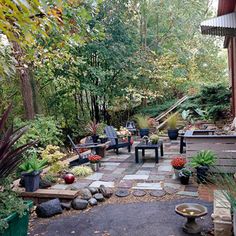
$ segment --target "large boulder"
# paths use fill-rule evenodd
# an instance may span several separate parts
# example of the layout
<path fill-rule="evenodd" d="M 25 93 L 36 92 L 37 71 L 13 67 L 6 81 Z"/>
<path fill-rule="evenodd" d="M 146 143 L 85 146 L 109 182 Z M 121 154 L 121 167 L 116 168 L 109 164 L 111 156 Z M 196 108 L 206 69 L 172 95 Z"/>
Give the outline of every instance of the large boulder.
<path fill-rule="evenodd" d="M 46 202 L 44 202 L 37 206 L 36 211 L 37 216 L 40 217 L 44 218 L 51 217 L 57 214 L 61 214 L 63 210 L 61 206 L 60 200 L 58 198 L 56 199 L 50 200 Z"/>
<path fill-rule="evenodd" d="M 92 198 L 92 195 L 89 189 L 85 188 L 83 189 L 81 189 L 79 193 L 81 199 L 86 200 L 90 200 L 88 199 Z"/>
<path fill-rule="evenodd" d="M 86 209 L 88 205 L 88 201 L 80 198 L 78 197 L 76 198 L 72 201 L 72 207 L 76 210 L 82 210 Z"/>

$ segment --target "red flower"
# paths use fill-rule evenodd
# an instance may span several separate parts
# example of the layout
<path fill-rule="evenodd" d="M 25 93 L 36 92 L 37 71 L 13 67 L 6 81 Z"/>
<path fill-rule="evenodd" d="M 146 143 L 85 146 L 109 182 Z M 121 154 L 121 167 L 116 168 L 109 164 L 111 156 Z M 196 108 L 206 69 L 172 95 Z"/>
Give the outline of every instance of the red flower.
<path fill-rule="evenodd" d="M 182 169 L 186 163 L 186 159 L 180 156 L 178 158 L 178 156 L 174 158 L 173 158 L 171 162 L 171 165 L 172 163 L 173 168 L 178 169 Z"/>
<path fill-rule="evenodd" d="M 98 155 L 92 155 L 88 157 L 89 161 L 92 163 L 96 163 L 100 161 L 102 157 Z"/>

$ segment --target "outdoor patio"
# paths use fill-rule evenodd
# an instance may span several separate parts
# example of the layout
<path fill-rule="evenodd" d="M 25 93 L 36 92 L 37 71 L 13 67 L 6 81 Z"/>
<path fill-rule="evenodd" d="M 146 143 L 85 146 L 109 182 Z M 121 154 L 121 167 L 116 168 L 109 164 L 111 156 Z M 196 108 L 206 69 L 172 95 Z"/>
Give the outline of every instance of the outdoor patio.
<path fill-rule="evenodd" d="M 176 180 L 171 163 L 170 163 L 173 157 L 179 155 L 179 141 L 170 141 L 167 137 L 162 138 L 164 145 L 164 156 L 159 158 L 159 163 L 155 163 L 154 150 L 146 150 L 144 159 L 140 158 L 141 159 L 140 163 L 135 163 L 135 156 L 134 158 L 135 147 L 140 141 L 137 137 L 132 148 L 131 153 L 128 153 L 127 149 L 123 148 L 119 150 L 119 154 L 117 156 L 112 150 L 106 152 L 106 156 L 102 159 L 100 168 L 98 172 L 95 172 L 91 175 L 87 177 L 78 179 L 77 182 L 70 185 L 64 184 L 58 184 L 51 187 L 54 189 L 59 189 L 63 190 L 67 189 L 74 190 L 90 187 L 98 187 L 101 185 L 118 190 L 128 190 L 134 194 L 146 195 L 146 193 L 150 193 L 152 195 L 161 197 L 167 193 L 172 194 L 176 193 L 178 195 L 183 196 L 198 197 L 198 186 L 192 179 L 190 184 L 185 186 L 180 184 L 179 179 Z M 138 156 L 141 157 L 141 151 Z M 138 190 L 144 190 L 142 191 L 136 191 Z M 122 193 L 125 195 L 128 193 Z M 117 193 L 119 196 L 119 191 Z"/>

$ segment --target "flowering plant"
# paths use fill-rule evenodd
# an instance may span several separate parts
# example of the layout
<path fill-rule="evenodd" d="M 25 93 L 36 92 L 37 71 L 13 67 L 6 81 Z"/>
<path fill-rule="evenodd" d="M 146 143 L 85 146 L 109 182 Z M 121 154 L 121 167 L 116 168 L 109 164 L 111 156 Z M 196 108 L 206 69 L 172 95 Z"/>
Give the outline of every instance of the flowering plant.
<path fill-rule="evenodd" d="M 89 161 L 92 163 L 96 163 L 100 161 L 102 157 L 98 155 L 92 155 L 88 157 Z"/>
<path fill-rule="evenodd" d="M 171 162 L 171 165 L 174 167 L 172 168 L 178 169 L 182 169 L 186 163 L 186 159 L 182 157 L 178 156 L 174 158 L 173 158 Z"/>

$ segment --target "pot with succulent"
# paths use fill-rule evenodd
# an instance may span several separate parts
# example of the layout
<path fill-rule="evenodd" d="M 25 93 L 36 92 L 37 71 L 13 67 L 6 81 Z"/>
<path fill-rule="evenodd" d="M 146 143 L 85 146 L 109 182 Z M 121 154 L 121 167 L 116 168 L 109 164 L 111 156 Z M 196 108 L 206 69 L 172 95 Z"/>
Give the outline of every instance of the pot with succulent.
<path fill-rule="evenodd" d="M 150 137 L 150 140 L 152 144 L 158 144 L 159 138 L 160 137 L 156 134 L 152 134 Z"/>
<path fill-rule="evenodd" d="M 99 127 L 99 123 L 98 123 L 94 120 L 95 121 L 90 121 L 87 126 L 88 127 L 86 127 L 88 131 L 91 135 L 93 142 L 96 143 L 98 142 L 99 136 L 97 132 Z"/>
<path fill-rule="evenodd" d="M 179 174 L 180 172 L 184 167 L 186 163 L 186 159 L 180 156 L 177 156 L 173 158 L 171 162 L 171 164 L 174 170 L 176 179 L 179 178 Z"/>
<path fill-rule="evenodd" d="M 4 113 L 0 120 L 0 210 L 0 236 L 23 236 L 27 235 L 28 228 L 29 214 L 29 208 L 32 207 L 32 201 L 28 201 L 26 202 L 21 199 L 16 192 L 12 189 L 10 176 L 23 159 L 22 155 L 27 149 L 35 144 L 35 141 L 15 148 L 17 140 L 27 131 L 27 127 L 22 127 L 14 131 L 11 125 L 8 129 L 5 125 L 12 107 L 11 104 Z"/>
<path fill-rule="evenodd" d="M 167 121 L 168 127 L 168 135 L 170 140 L 176 140 L 178 137 L 178 132 L 179 130 L 177 128 L 178 114 L 174 113 L 176 114 L 172 114 L 168 117 Z"/>
<path fill-rule="evenodd" d="M 36 152 L 33 152 L 31 157 L 25 160 L 19 167 L 19 169 L 23 172 L 21 173 L 22 175 L 24 180 L 24 184 L 26 192 L 32 192 L 36 191 L 39 187 L 40 179 L 40 175 L 42 171 L 47 165 L 47 160 L 43 159 L 39 159 Z"/>
<path fill-rule="evenodd" d="M 143 115 L 139 114 L 141 115 L 136 115 L 135 119 L 136 119 L 139 129 L 140 135 L 141 138 L 145 136 L 149 136 L 149 130 L 150 124 L 148 118 L 149 120 L 149 117 L 144 115 Z"/>
<path fill-rule="evenodd" d="M 209 170 L 209 168 L 215 164 L 216 160 L 216 156 L 212 151 L 208 150 L 202 150 L 193 157 L 192 158 L 190 164 L 190 166 L 196 169 L 197 173 L 197 182 L 200 183 L 206 183 Z"/>
<path fill-rule="evenodd" d="M 179 176 L 181 184 L 186 185 L 189 183 L 189 180 L 192 173 L 189 169 L 185 168 L 182 168 L 179 173 Z"/>
<path fill-rule="evenodd" d="M 90 162 L 91 169 L 96 172 L 99 170 L 100 163 L 101 157 L 102 156 L 96 155 L 92 155 L 88 157 L 88 158 Z"/>

